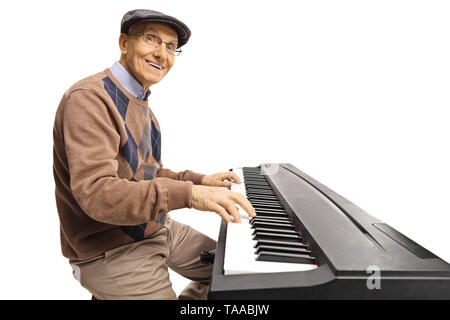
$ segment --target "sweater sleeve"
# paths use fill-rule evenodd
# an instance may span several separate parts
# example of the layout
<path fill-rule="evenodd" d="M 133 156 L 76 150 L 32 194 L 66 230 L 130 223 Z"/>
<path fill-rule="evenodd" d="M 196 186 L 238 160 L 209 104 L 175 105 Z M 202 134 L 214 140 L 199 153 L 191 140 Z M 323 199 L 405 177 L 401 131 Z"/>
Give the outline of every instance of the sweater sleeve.
<path fill-rule="evenodd" d="M 169 169 L 160 167 L 157 172 L 157 176 L 181 181 L 190 181 L 194 184 L 199 185 L 201 184 L 202 180 L 205 175 L 193 172 L 194 171 L 187 170 L 179 172 L 174 172 Z"/>
<path fill-rule="evenodd" d="M 64 140 L 70 175 L 70 186 L 75 199 L 86 214 L 97 221 L 117 225 L 135 225 L 150 221 L 155 220 L 158 214 L 185 207 L 191 207 L 192 197 L 192 181 L 178 181 L 166 178 L 159 178 L 134 182 L 118 177 L 118 163 L 117 158 L 120 148 L 120 135 L 106 103 L 96 94 L 89 90 L 78 90 L 70 93 L 65 107 L 63 119 L 63 128 Z"/>

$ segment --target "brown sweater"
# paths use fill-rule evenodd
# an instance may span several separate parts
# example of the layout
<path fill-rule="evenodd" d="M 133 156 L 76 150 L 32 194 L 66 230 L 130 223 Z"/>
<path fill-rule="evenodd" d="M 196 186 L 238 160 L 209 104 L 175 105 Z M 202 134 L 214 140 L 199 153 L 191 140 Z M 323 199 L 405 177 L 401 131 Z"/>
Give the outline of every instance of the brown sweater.
<path fill-rule="evenodd" d="M 136 98 L 124 89 L 108 69 L 76 83 L 64 94 L 56 113 L 53 134 L 54 143 L 53 154 L 53 167 L 55 183 L 55 194 L 60 223 L 62 254 L 72 262 L 84 260 L 97 256 L 110 249 L 147 238 L 162 227 L 167 212 L 184 207 L 191 207 L 192 195 L 192 184 L 200 184 L 204 175 L 198 174 L 188 170 L 177 173 L 162 167 L 161 156 L 161 139 L 159 123 L 153 113 L 148 107 L 148 102 Z"/>

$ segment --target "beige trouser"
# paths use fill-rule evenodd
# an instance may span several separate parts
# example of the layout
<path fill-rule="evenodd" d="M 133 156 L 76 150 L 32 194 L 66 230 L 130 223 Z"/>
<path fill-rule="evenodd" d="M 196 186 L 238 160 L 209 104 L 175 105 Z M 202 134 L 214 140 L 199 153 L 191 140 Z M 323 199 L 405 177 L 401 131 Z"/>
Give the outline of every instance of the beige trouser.
<path fill-rule="evenodd" d="M 190 227 L 175 221 L 168 217 L 165 226 L 149 239 L 126 245 L 110 250 L 96 259 L 86 262 L 71 265 L 75 276 L 80 282 L 82 286 L 88 290 L 98 299 L 177 299 L 172 287 L 169 277 L 168 267 L 192 281 L 181 293 L 178 299 L 205 299 L 207 294 L 209 279 L 212 272 L 212 265 L 204 265 L 200 263 L 200 251 L 210 251 L 216 249 L 216 242 L 212 239 Z"/>

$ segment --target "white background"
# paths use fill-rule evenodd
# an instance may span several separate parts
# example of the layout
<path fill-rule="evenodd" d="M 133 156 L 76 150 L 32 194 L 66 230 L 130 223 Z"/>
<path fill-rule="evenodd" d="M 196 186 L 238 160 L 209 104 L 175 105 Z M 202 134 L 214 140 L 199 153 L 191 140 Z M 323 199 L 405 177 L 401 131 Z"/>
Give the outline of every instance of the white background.
<path fill-rule="evenodd" d="M 449 203 L 450 157 L 449 147 L 450 67 L 450 4 L 445 1 L 149 1 L 27 1 L 1 2 L 1 113 L 1 166 L 0 299 L 89 299 L 91 295 L 73 279 L 70 266 L 60 252 L 58 218 L 55 205 L 52 169 L 52 129 L 55 111 L 65 90 L 78 80 L 109 67 L 119 58 L 118 39 L 121 16 L 128 10 L 149 7 L 174 16 L 185 22 L 192 30 L 192 37 L 170 73 L 161 83 L 151 88 L 150 106 L 157 116 L 162 128 L 162 155 L 165 167 L 178 171 L 188 169 L 208 174 L 239 166 L 273 162 L 289 162 L 350 200 L 374 216 L 389 224 L 445 260 L 450 261 Z M 220 219 L 213 213 L 179 210 L 171 216 L 217 238 Z M 188 281 L 172 273 L 173 286 L 178 293 Z"/>

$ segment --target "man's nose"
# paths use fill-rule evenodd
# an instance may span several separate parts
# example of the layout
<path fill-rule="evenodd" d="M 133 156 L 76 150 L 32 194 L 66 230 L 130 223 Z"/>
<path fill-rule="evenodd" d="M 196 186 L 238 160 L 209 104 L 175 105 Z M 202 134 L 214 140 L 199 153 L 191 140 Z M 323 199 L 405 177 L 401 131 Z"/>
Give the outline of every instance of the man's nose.
<path fill-rule="evenodd" d="M 155 54 L 157 57 L 161 57 L 162 59 L 166 59 L 168 53 L 167 52 L 166 47 L 165 49 L 166 44 L 165 43 L 161 43 L 156 49 L 155 47 Z"/>

